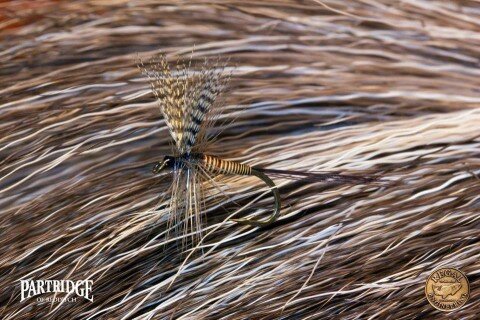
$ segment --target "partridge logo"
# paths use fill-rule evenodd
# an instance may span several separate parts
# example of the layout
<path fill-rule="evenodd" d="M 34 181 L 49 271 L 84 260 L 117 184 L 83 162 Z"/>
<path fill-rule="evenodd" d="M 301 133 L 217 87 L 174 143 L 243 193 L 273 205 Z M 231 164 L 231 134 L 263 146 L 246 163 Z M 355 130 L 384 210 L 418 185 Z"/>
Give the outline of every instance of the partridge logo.
<path fill-rule="evenodd" d="M 31 297 L 47 293 L 66 293 L 70 295 L 74 294 L 77 296 L 82 297 L 92 302 L 93 302 L 92 290 L 93 280 L 80 280 L 76 281 L 66 280 L 20 280 L 21 286 L 21 302 Z M 73 296 L 74 297 L 55 298 L 55 301 L 60 301 L 65 300 L 69 302 L 75 302 L 77 297 Z M 37 301 L 43 302 L 44 301 L 53 301 L 52 298 L 37 297 Z"/>
<path fill-rule="evenodd" d="M 425 293 L 430 304 L 438 310 L 447 311 L 452 311 L 461 308 L 467 301 L 469 297 L 470 291 L 468 279 L 466 277 L 460 270 L 453 268 L 446 267 L 433 271 L 427 279 L 425 287 Z"/>

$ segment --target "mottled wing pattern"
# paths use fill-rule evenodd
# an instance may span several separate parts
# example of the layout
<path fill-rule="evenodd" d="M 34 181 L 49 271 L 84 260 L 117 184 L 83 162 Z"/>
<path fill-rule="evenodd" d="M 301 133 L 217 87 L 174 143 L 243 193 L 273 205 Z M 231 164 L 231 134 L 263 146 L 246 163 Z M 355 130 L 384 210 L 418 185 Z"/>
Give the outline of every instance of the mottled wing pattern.
<path fill-rule="evenodd" d="M 175 69 L 171 69 L 164 55 L 160 55 L 144 63 L 140 60 L 139 67 L 148 78 L 170 132 L 180 154 L 189 153 L 196 144 L 199 133 L 204 129 L 206 119 L 214 104 L 216 99 L 223 89 L 225 83 L 224 66 L 219 66 L 218 61 L 211 65 L 206 59 L 199 71 L 191 70 L 191 60 L 186 63 L 177 62 Z"/>
<path fill-rule="evenodd" d="M 175 69 L 171 70 L 170 66 L 167 61 L 164 54 L 154 57 L 145 63 L 141 60 L 138 65 L 143 74 L 147 76 L 153 91 L 172 137 L 179 151 L 182 152 L 183 135 L 184 131 L 185 123 L 188 118 L 189 113 L 189 101 L 191 98 L 191 84 L 193 80 L 188 77 L 188 68 L 184 65 L 178 63 Z"/>
<path fill-rule="evenodd" d="M 185 124 L 185 132 L 183 136 L 184 140 L 182 144 L 189 153 L 198 141 L 198 137 L 200 132 L 204 131 L 207 118 L 211 112 L 217 98 L 224 88 L 227 77 L 225 77 L 224 68 L 219 66 L 218 61 L 215 65 L 209 66 L 206 61 L 197 77 L 197 81 L 195 81 L 195 87 L 193 90 L 194 94 L 193 95 L 194 98 L 189 109 L 188 121 Z"/>

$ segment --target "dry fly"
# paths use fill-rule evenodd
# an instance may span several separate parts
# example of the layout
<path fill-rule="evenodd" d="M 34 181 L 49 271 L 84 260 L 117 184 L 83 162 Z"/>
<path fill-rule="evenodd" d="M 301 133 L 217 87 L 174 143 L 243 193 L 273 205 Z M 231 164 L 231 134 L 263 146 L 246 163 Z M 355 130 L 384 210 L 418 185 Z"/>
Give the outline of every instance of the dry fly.
<path fill-rule="evenodd" d="M 212 181 L 213 177 L 220 175 L 232 175 L 255 176 L 264 182 L 273 196 L 274 200 L 273 213 L 266 219 L 231 219 L 238 223 L 260 227 L 268 225 L 277 220 L 281 209 L 281 198 L 278 188 L 269 176 L 310 181 L 322 181 L 357 184 L 371 182 L 375 178 L 370 178 L 326 173 L 304 172 L 261 168 L 234 161 L 223 159 L 206 153 L 206 148 L 210 139 L 206 132 L 212 127 L 218 113 L 217 101 L 220 94 L 224 91 L 230 76 L 226 71 L 226 63 L 220 63 L 219 59 L 212 63 L 206 60 L 198 70 L 193 70 L 191 64 L 192 58 L 187 62 L 177 62 L 176 66 L 171 68 L 164 55 L 159 55 L 144 63 L 140 61 L 138 65 L 143 74 L 147 76 L 163 116 L 175 145 L 173 154 L 166 156 L 161 160 L 154 164 L 153 172 L 157 174 L 166 170 L 170 171 L 173 175 L 172 192 L 170 200 L 170 226 L 174 225 L 183 228 L 184 232 L 193 231 L 201 232 L 202 181 Z"/>

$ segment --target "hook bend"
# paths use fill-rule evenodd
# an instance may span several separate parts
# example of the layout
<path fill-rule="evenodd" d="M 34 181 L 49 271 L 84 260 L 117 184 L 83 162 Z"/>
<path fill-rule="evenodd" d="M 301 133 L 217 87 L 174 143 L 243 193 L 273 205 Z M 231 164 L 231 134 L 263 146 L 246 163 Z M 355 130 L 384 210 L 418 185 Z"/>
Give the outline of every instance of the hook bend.
<path fill-rule="evenodd" d="M 263 227 L 268 225 L 276 221 L 280 213 L 281 205 L 281 200 L 279 191 L 277 187 L 273 181 L 264 173 L 259 171 L 252 168 L 251 174 L 259 178 L 269 187 L 273 194 L 275 203 L 274 207 L 274 211 L 272 215 L 266 220 L 250 219 L 231 219 L 240 224 L 246 225 L 250 225 L 258 227 Z"/>

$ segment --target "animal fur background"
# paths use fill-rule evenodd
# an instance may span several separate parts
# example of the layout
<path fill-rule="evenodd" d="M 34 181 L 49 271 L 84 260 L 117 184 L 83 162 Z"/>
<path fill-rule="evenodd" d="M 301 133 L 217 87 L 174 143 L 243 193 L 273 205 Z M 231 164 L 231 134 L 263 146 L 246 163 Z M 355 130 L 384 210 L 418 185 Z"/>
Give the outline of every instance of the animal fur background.
<path fill-rule="evenodd" d="M 16 1 L 0 3 L 1 42 L 0 47 L 0 314 L 2 319 L 393 319 L 476 319 L 480 305 L 480 186 L 480 3 L 476 1 L 281 1 L 104 1 Z M 167 177 L 152 176 L 150 164 L 170 152 L 170 138 L 147 82 L 135 66 L 136 54 L 145 59 L 163 51 L 173 63 L 180 55 L 189 55 L 195 45 L 194 59 L 223 55 L 236 66 L 225 102 L 225 120 L 236 120 L 224 128 L 211 153 L 255 165 L 282 169 L 332 171 L 350 174 L 380 174 L 393 183 L 383 186 L 367 185 L 345 186 L 277 180 L 285 206 L 280 221 L 262 230 L 224 221 L 232 211 L 214 205 L 220 201 L 235 208 L 226 198 L 211 197 L 207 202 L 206 237 L 197 250 L 181 253 L 178 246 L 163 241 L 168 212 L 154 209 L 170 182 Z M 448 315 L 432 308 L 424 296 L 424 282 L 431 271 L 442 265 L 456 266 L 466 273 L 471 283 L 471 298 L 464 308 Z M 34 298 L 20 303 L 18 279 L 93 279 L 93 303 L 80 298 L 76 303 L 39 303 Z M 240 203 L 262 194 L 257 179 L 226 178 L 227 192 Z M 244 213 L 267 214 L 272 200 L 267 196 L 253 204 L 258 210 Z"/>

